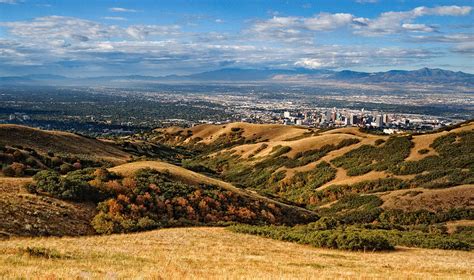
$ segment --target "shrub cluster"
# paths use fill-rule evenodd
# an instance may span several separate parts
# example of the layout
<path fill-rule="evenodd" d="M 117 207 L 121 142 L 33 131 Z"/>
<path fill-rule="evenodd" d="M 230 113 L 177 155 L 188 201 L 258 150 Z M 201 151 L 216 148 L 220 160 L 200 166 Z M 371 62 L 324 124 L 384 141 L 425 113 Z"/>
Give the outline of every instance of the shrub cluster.
<path fill-rule="evenodd" d="M 208 174 L 211 169 L 214 173 L 221 175 L 224 179 L 242 187 L 250 187 L 265 192 L 280 193 L 284 198 L 302 203 L 306 203 L 308 198 L 304 193 L 313 192 L 316 188 L 333 179 L 335 175 L 335 170 L 326 163 L 320 164 L 312 171 L 298 173 L 291 183 L 299 186 L 293 189 L 287 187 L 289 183 L 279 184 L 284 177 L 284 173 L 275 174 L 280 167 L 293 168 L 306 165 L 311 162 L 317 161 L 331 151 L 360 142 L 355 138 L 349 139 L 345 139 L 335 145 L 325 145 L 320 148 L 297 153 L 294 157 L 290 158 L 286 154 L 291 151 L 291 147 L 278 145 L 274 147 L 268 156 L 255 163 L 243 160 L 238 156 L 230 152 L 224 153 L 220 153 L 211 157 L 201 157 L 185 163 L 192 166 L 193 161 L 200 166 L 199 168 L 207 171 Z M 267 148 L 267 144 L 262 144 L 258 150 Z M 288 189 L 289 193 L 285 193 Z"/>
<path fill-rule="evenodd" d="M 255 200 L 215 186 L 204 185 L 198 186 L 190 185 L 172 180 L 172 175 L 149 169 L 143 169 L 136 172 L 135 176 L 125 178 L 121 180 L 105 181 L 99 182 L 109 189 L 113 189 L 115 194 L 112 198 L 100 203 L 98 207 L 99 213 L 94 219 L 92 223 L 95 229 L 100 233 L 128 232 L 166 226 L 181 225 L 215 224 L 221 222 L 237 222 L 255 224 L 261 223 L 278 224 L 289 222 L 290 218 L 293 223 L 300 221 L 302 217 L 284 212 L 281 207 L 272 203 Z"/>
<path fill-rule="evenodd" d="M 318 230 L 313 230 L 311 224 L 307 226 L 288 227 L 284 226 L 264 226 L 242 225 L 235 225 L 228 227 L 231 231 L 256 235 L 274 239 L 299 243 L 303 244 L 307 244 L 318 247 L 349 250 L 358 251 L 374 251 L 393 250 L 394 248 L 384 236 L 368 231 L 346 229 Z"/>
<path fill-rule="evenodd" d="M 358 176 L 369 172 L 373 170 L 380 171 L 387 170 L 400 163 L 409 155 L 412 144 L 409 137 L 390 137 L 383 145 L 379 143 L 379 146 L 364 145 L 332 160 L 332 163 L 338 167 L 342 167 L 347 170 L 347 174 L 350 176 Z"/>
<path fill-rule="evenodd" d="M 94 171 L 94 169 L 85 169 L 76 171 L 70 172 L 65 176 L 61 176 L 58 172 L 45 170 L 39 172 L 33 177 L 34 181 L 27 186 L 27 190 L 33 193 L 40 192 L 45 192 L 57 198 L 75 201 L 87 201 L 98 202 L 105 199 L 113 194 L 112 190 L 107 189 L 100 186 L 95 185 L 93 180 L 100 172 L 106 172 L 110 178 L 117 177 L 117 175 L 108 173 L 104 168 L 105 171 Z"/>
<path fill-rule="evenodd" d="M 453 208 L 446 211 L 441 211 L 433 212 L 426 210 L 420 210 L 408 212 L 398 209 L 385 210 L 380 214 L 379 219 L 380 222 L 389 224 L 408 225 L 418 225 L 422 224 L 424 225 L 440 223 L 448 221 L 458 220 L 465 219 L 474 220 L 474 209 L 464 208 Z"/>
<path fill-rule="evenodd" d="M 348 195 L 339 200 L 328 208 L 320 208 L 318 212 L 321 216 L 330 216 L 345 224 L 370 223 L 377 220 L 382 211 L 379 207 L 383 202 L 380 198 L 374 195 L 363 195 L 351 194 L 353 195 Z"/>
<path fill-rule="evenodd" d="M 45 154 L 39 154 L 36 150 L 29 148 L 24 148 L 20 146 L 2 146 L 0 149 L 0 163 L 1 171 L 4 176 L 13 177 L 32 176 L 42 170 L 53 170 L 65 174 L 71 171 L 91 167 L 98 167 L 107 163 L 82 157 L 80 158 L 76 156 L 65 154 L 60 155 L 49 152 Z"/>
<path fill-rule="evenodd" d="M 410 181 L 410 184 L 426 188 L 443 188 L 463 184 L 470 184 L 474 183 L 474 131 L 463 131 L 465 132 L 452 133 L 436 138 L 430 146 L 437 152 L 437 155 L 428 156 L 418 161 L 406 161 L 392 167 L 391 171 L 396 174 L 406 175 L 407 174 L 417 174 L 415 178 Z"/>
<path fill-rule="evenodd" d="M 235 232 L 257 235 L 280 240 L 312 245 L 318 247 L 352 250 L 371 250 L 375 251 L 386 250 L 393 250 L 395 246 L 399 246 L 416 247 L 434 249 L 459 250 L 471 250 L 472 246 L 463 240 L 438 233 L 427 233 L 416 231 L 409 231 L 389 229 L 365 229 L 359 226 L 350 226 L 348 227 L 340 226 L 338 222 L 329 218 L 321 218 L 322 222 L 319 221 L 305 225 L 292 227 L 282 226 L 235 225 L 230 226 L 229 229 Z"/>
<path fill-rule="evenodd" d="M 306 204 L 315 204 L 314 197 L 318 193 L 317 188 L 334 179 L 336 175 L 336 170 L 328 163 L 322 160 L 313 170 L 302 172 L 298 172 L 290 179 L 280 184 L 274 188 L 274 192 L 287 199 L 294 202 Z"/>
<path fill-rule="evenodd" d="M 335 201 L 344 197 L 351 194 L 362 193 L 373 193 L 380 192 L 389 191 L 408 188 L 410 186 L 401 179 L 393 178 L 383 178 L 385 179 L 370 180 L 364 181 L 351 185 L 332 185 L 322 190 L 316 191 L 310 199 L 312 205 L 317 205 L 330 202 Z"/>

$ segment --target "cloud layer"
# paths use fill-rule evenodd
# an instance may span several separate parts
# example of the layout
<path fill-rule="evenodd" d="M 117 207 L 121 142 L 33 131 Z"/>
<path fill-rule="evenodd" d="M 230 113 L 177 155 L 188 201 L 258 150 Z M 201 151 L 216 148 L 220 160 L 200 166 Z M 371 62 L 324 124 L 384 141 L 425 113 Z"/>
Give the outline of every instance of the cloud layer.
<path fill-rule="evenodd" d="M 473 35 L 469 33 L 445 33 L 442 26 L 415 21 L 419 18 L 428 16 L 443 17 L 468 16 L 473 8 L 465 6 L 440 6 L 436 7 L 418 7 L 412 10 L 384 12 L 373 18 L 360 17 L 349 13 L 320 13 L 309 17 L 293 16 L 276 16 L 263 20 L 251 20 L 238 32 L 190 31 L 180 25 L 163 25 L 127 24 L 127 18 L 114 16 L 104 17 L 107 23 L 73 17 L 55 16 L 39 17 L 25 21 L 0 22 L 0 26 L 6 30 L 8 36 L 0 39 L 0 63 L 7 72 L 41 71 L 69 71 L 70 75 L 89 76 L 99 74 L 143 73 L 148 74 L 188 73 L 224 67 L 323 68 L 350 68 L 368 65 L 372 67 L 393 67 L 423 65 L 450 52 L 456 54 L 470 56 L 474 55 Z M 387 37 L 403 43 L 391 45 L 322 43 L 321 37 L 331 33 L 369 40 Z M 114 13 L 131 13 L 137 10 L 116 7 L 108 9 Z M 449 45 L 445 49 L 434 48 L 420 44 L 434 42 Z M 211 19 L 221 25 L 228 24 L 225 19 Z"/>

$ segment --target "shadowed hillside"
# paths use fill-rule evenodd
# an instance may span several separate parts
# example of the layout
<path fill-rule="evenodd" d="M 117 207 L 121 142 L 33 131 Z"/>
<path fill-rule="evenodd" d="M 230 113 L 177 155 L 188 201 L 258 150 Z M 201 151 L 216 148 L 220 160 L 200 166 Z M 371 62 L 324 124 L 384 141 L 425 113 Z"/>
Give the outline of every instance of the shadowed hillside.
<path fill-rule="evenodd" d="M 36 236 L 40 235 L 69 236 L 94 234 L 95 232 L 89 222 L 95 214 L 95 205 L 90 203 L 77 203 L 66 201 L 51 197 L 31 194 L 21 187 L 26 184 L 31 182 L 31 178 L 10 178 L 0 177 L 0 239 L 16 236 Z"/>

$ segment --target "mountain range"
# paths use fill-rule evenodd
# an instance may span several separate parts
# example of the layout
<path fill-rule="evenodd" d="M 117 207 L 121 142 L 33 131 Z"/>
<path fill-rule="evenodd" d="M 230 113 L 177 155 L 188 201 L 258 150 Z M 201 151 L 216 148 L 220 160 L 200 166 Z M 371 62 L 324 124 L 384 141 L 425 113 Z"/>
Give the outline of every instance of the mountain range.
<path fill-rule="evenodd" d="M 0 85 L 22 84 L 27 85 L 58 85 L 67 84 L 79 85 L 100 84 L 113 82 L 118 83 L 156 82 L 161 83 L 186 82 L 239 82 L 243 81 L 248 82 L 261 82 L 266 81 L 283 82 L 287 79 L 298 77 L 310 81 L 322 80 L 355 82 L 362 83 L 424 83 L 447 84 L 470 85 L 474 85 L 474 74 L 467 73 L 459 71 L 457 72 L 441 69 L 422 68 L 418 70 L 392 70 L 384 72 L 360 72 L 348 70 L 337 71 L 331 70 L 310 69 L 300 68 L 287 70 L 281 69 L 255 69 L 226 68 L 217 70 L 185 75 L 152 76 L 136 75 L 112 76 L 105 76 L 78 78 L 74 78 L 57 75 L 43 74 L 37 74 L 21 76 L 16 76 L 0 77 Z"/>

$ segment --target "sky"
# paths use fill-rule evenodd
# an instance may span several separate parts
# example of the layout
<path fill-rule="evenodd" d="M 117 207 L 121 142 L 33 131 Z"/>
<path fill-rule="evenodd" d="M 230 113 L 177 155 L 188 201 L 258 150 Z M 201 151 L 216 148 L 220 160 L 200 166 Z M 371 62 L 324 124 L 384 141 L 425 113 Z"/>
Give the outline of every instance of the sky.
<path fill-rule="evenodd" d="M 86 0 L 79 1 L 19 0 L 0 0 L 0 76 L 12 76 L 34 74 L 54 74 L 72 77 L 84 77 L 118 75 L 147 75 L 158 76 L 176 74 L 181 75 L 225 68 L 286 69 L 298 68 L 366 71 L 372 72 L 400 69 L 410 70 L 427 67 L 474 73 L 474 0 L 463 1 L 407 0 L 325 0 L 301 1 L 229 0 L 225 1 L 195 0 L 154 1 Z"/>

